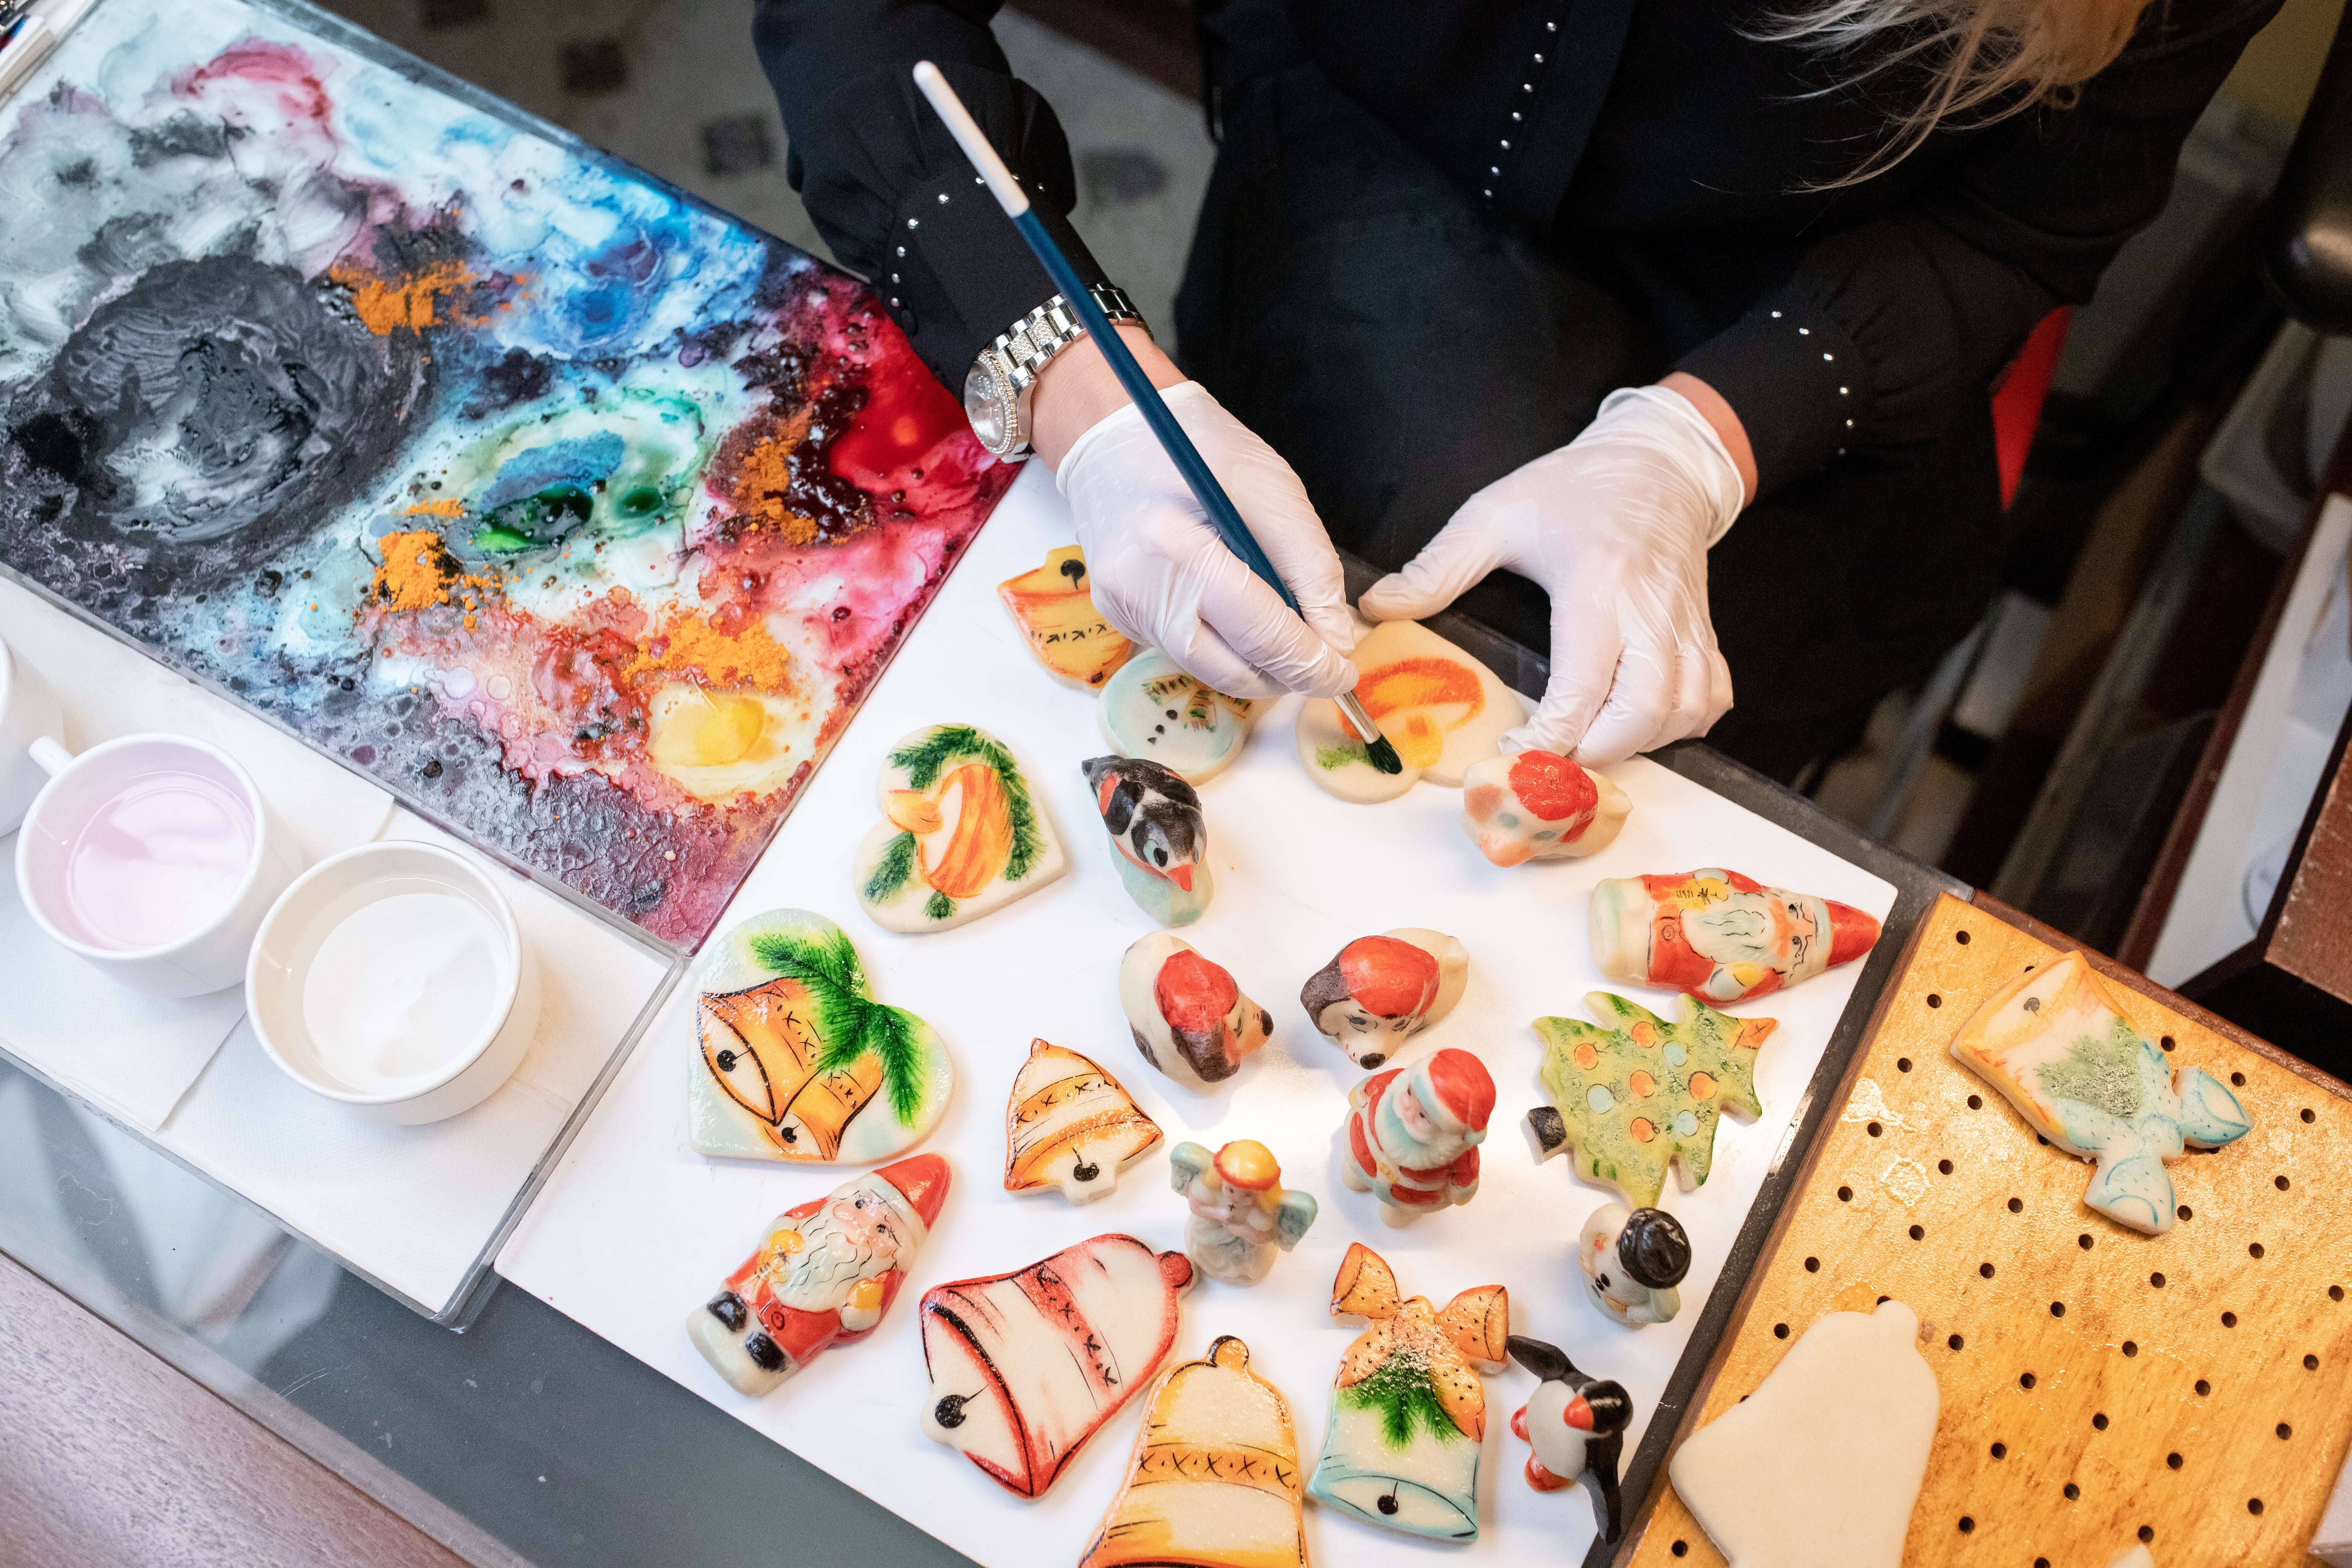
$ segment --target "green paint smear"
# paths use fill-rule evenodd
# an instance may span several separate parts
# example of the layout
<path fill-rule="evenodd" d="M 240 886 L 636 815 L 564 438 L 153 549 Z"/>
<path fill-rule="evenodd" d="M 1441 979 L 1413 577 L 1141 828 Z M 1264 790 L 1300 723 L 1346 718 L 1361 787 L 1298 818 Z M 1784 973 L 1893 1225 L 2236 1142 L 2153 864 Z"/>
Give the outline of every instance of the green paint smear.
<path fill-rule="evenodd" d="M 2071 1043 L 2065 1057 L 2035 1068 L 2036 1082 L 2052 1099 L 2075 1100 L 2129 1122 L 2137 1116 L 2144 1103 L 2138 1060 L 2142 1041 L 2127 1020 L 2116 1018 L 2104 1043 L 2086 1034 Z"/>
<path fill-rule="evenodd" d="M 1326 746 L 1316 748 L 1315 759 L 1318 765 L 1327 771 L 1335 770 L 1354 763 L 1369 763 L 1368 752 L 1360 746 Z"/>

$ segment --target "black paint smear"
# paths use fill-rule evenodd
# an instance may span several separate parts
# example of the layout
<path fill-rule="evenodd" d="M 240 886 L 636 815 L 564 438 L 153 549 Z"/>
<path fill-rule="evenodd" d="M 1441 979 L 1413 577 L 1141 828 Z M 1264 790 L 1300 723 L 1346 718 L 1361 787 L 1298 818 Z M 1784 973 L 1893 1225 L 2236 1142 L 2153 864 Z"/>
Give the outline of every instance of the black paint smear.
<path fill-rule="evenodd" d="M 230 255 L 154 266 L 94 311 L 61 348 L 47 375 L 18 389 L 4 413 L 10 443 L 0 450 L 0 552 L 92 607 L 172 593 L 200 593 L 247 581 L 254 565 L 312 534 L 321 519 L 357 498 L 389 467 L 430 395 L 435 373 L 415 333 L 371 334 L 333 285 L 307 282 L 294 270 Z M 38 518 L 31 500 L 43 492 L 68 498 L 52 518 Z M 45 554 L 69 569 L 59 574 L 35 566 Z"/>
<path fill-rule="evenodd" d="M 553 382 L 553 362 L 516 347 L 480 369 L 477 378 L 480 390 L 465 406 L 464 416 L 477 420 L 546 395 Z"/>

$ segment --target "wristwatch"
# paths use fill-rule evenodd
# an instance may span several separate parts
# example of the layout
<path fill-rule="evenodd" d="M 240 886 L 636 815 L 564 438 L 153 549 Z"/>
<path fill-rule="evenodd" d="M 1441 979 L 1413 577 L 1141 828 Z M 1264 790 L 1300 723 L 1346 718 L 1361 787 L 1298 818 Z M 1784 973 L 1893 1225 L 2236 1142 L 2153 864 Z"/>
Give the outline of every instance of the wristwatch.
<path fill-rule="evenodd" d="M 980 353 L 968 374 L 963 393 L 963 406 L 976 437 L 995 457 L 1011 458 L 1025 452 L 1029 446 L 1030 398 L 1037 375 L 1054 356 L 1084 335 L 1085 328 L 1065 298 L 1057 292 L 1050 300 L 1027 315 Z M 1111 284 L 1096 284 L 1089 292 L 1111 323 L 1144 321 L 1122 290 Z"/>

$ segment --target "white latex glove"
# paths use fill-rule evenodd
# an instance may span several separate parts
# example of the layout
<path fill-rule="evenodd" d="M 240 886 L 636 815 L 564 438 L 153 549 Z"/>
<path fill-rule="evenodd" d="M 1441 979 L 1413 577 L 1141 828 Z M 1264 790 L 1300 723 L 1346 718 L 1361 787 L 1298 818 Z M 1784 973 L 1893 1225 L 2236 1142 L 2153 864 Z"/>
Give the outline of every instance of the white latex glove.
<path fill-rule="evenodd" d="M 1305 612 L 1304 622 L 1225 545 L 1136 407 L 1126 404 L 1083 433 L 1065 455 L 1055 479 L 1072 508 L 1097 609 L 1110 626 L 1139 645 L 1157 647 L 1192 676 L 1219 691 L 1241 698 L 1272 698 L 1290 690 L 1329 698 L 1352 688 L 1358 676 L 1345 656 L 1355 637 L 1345 603 L 1342 566 L 1300 481 L 1285 461 L 1195 382 L 1165 388 L 1164 398 Z"/>
<path fill-rule="evenodd" d="M 1372 620 L 1421 618 L 1441 610 L 1497 567 L 1507 567 L 1545 587 L 1550 601 L 1552 647 L 1549 683 L 1537 715 L 1502 740 L 1506 750 L 1534 748 L 1571 754 L 1586 765 L 1605 765 L 1706 730 L 1733 705 L 1732 685 L 1709 619 L 1706 551 L 1728 530 L 1744 502 L 1744 481 L 1720 437 L 1686 399 L 1663 387 L 1646 386 L 1612 392 L 1591 424 L 1569 445 L 1528 463 L 1472 496 L 1403 571 L 1381 579 L 1359 602 Z"/>

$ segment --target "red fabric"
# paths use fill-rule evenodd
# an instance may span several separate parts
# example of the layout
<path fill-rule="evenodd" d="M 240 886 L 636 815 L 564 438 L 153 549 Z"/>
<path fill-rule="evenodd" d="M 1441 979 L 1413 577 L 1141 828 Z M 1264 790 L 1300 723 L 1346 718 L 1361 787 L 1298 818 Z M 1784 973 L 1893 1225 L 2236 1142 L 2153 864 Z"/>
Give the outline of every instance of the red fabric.
<path fill-rule="evenodd" d="M 2001 502 L 2005 510 L 2012 501 L 2069 328 L 2072 306 L 2059 306 L 2042 320 L 2009 367 L 1991 401 Z"/>

